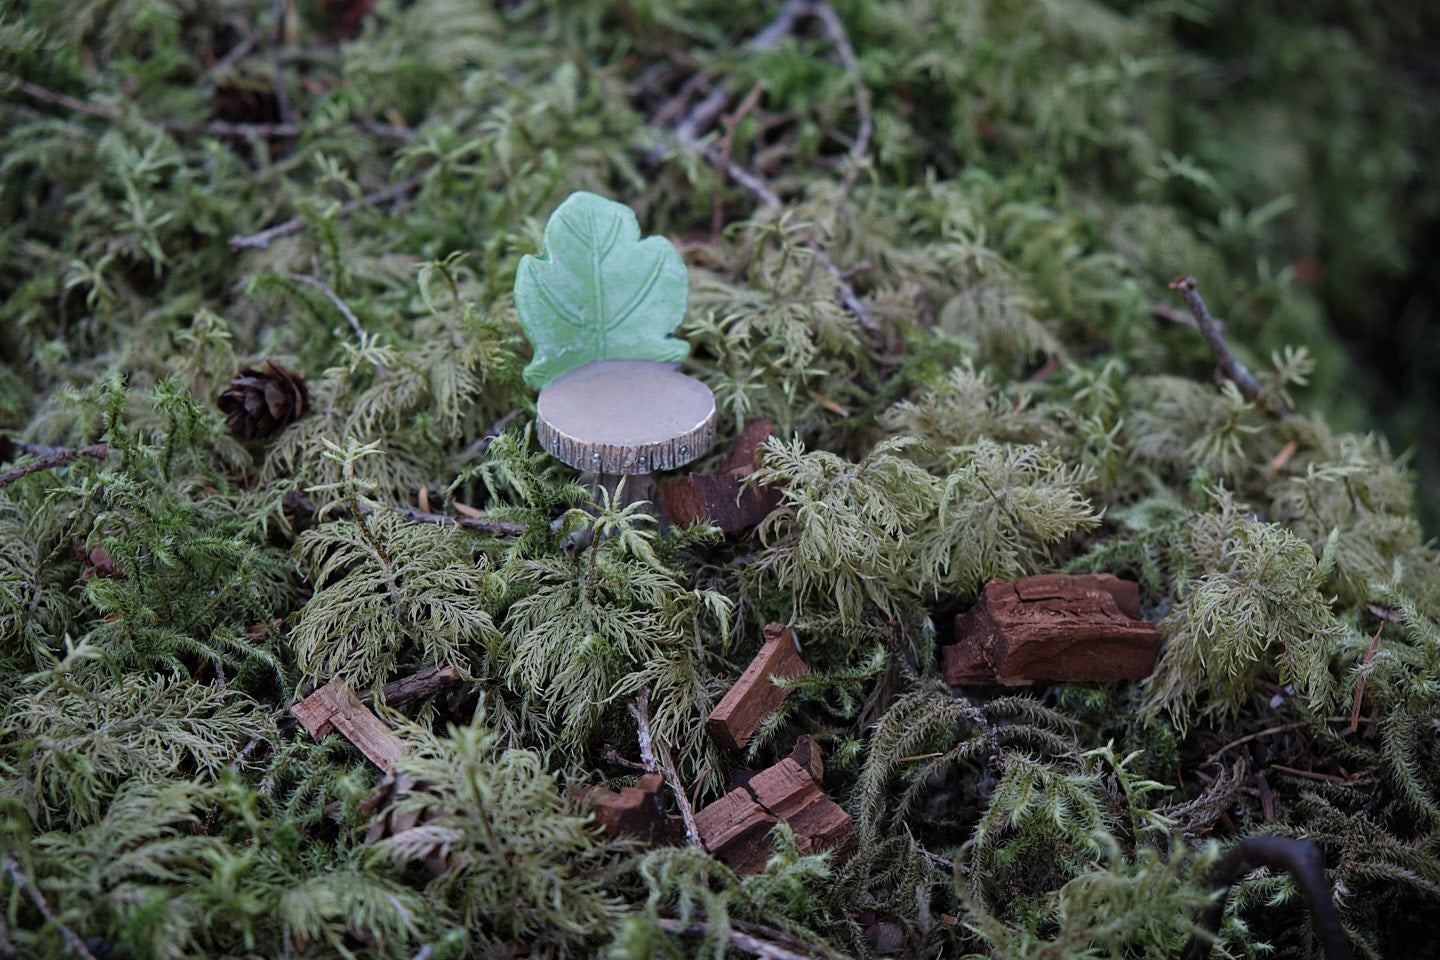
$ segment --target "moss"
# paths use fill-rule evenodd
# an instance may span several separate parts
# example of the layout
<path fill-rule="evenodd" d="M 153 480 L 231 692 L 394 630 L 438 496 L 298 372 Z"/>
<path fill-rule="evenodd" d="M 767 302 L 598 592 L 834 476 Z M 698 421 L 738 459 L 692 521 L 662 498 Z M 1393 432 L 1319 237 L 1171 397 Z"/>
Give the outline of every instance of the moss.
<path fill-rule="evenodd" d="M 69 929 L 98 957 L 727 956 L 754 935 L 825 957 L 872 955 L 875 929 L 899 930 L 903 956 L 1172 957 L 1189 934 L 1220 847 L 1260 832 L 1312 837 L 1325 851 L 1348 936 L 1367 958 L 1415 952 L 1419 906 L 1439 896 L 1440 569 L 1411 473 L 1433 450 L 1395 457 L 1353 385 L 1375 377 L 1426 385 L 1424 349 L 1357 367 L 1356 329 L 1400 329 L 1401 301 L 1433 224 L 1436 111 L 1408 7 L 1362 4 L 843 1 L 771 32 L 777 5 L 749 1 L 303 4 L 87 0 L 0 6 L 0 456 L 6 472 L 99 441 L 105 454 L 66 456 L 0 482 L 0 882 L 7 904 L 0 940 L 25 956 L 70 955 Z M 714 390 L 720 419 L 709 470 L 751 417 L 775 424 L 758 477 L 784 485 L 780 506 L 753 532 L 660 528 L 643 510 L 596 495 L 537 447 L 513 284 L 553 208 L 575 189 L 616 198 L 681 250 L 690 280 L 687 371 Z M 680 780 L 703 805 L 742 767 L 771 764 L 804 731 L 826 748 L 825 790 L 856 818 L 849 856 L 813 853 L 782 827 L 767 870 L 743 879 L 702 849 L 604 841 L 585 819 L 580 786 L 625 783 L 639 730 L 629 707 L 642 689 Z M 993 696 L 940 683 L 937 651 L 986 579 L 1065 570 L 1133 576 L 1167 643 L 1155 675 L 1137 684 L 1050 686 Z M 385 782 L 342 737 L 310 738 L 288 714 L 297 697 L 336 674 L 369 694 L 428 665 L 450 667 L 458 687 L 377 710 L 408 746 L 396 780 Z M 702 721 L 775 619 L 796 627 L 810 669 L 741 757 L 713 746 Z M 244 444 L 227 435 L 213 401 L 239 369 L 277 358 L 309 380 L 311 412 L 272 437 Z M 1256 875 L 1240 883 L 1223 935 L 1231 954 L 1318 956 L 1287 880 Z M 1214 378 L 1215 357 L 1165 290 L 1178 273 L 1194 275 L 1266 402 Z M 676 124 L 710 91 L 726 105 L 680 144 Z M 466 529 L 419 522 L 429 513 L 482 515 Z M 725 169 L 725 158 L 764 181 L 749 190 Z"/>

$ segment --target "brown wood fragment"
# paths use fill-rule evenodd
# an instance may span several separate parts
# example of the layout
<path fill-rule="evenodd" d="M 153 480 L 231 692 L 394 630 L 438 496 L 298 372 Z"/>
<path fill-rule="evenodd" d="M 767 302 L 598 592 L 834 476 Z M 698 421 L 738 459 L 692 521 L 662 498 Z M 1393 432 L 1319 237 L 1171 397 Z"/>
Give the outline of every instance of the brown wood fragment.
<path fill-rule="evenodd" d="M 788 823 L 800 837 L 807 841 L 811 849 L 818 850 L 833 846 L 849 832 L 851 819 L 848 813 L 824 794 L 808 772 L 792 759 L 787 758 L 751 778 L 747 787 L 761 807 L 772 815 Z"/>
<path fill-rule="evenodd" d="M 769 832 L 779 820 L 765 811 L 748 791 L 742 788 L 731 791 L 695 814 L 696 826 L 705 848 L 730 865 L 737 873 L 744 875 L 761 871 L 772 853 Z"/>
<path fill-rule="evenodd" d="M 452 685 L 462 682 L 462 678 L 456 668 L 450 665 L 424 667 L 415 673 L 385 684 L 382 689 L 384 703 L 393 706 L 438 693 Z M 373 699 L 373 695 L 368 692 L 360 694 L 360 700 L 368 705 Z"/>
<path fill-rule="evenodd" d="M 818 744 L 811 735 L 805 734 L 798 737 L 789 758 L 805 769 L 818 784 L 823 778 L 823 760 L 821 750 Z"/>
<path fill-rule="evenodd" d="M 292 712 L 316 740 L 333 731 L 338 731 L 357 747 L 380 768 L 387 771 L 404 752 L 404 742 L 397 736 L 355 696 L 341 678 L 337 677 L 292 707 Z"/>
<path fill-rule="evenodd" d="M 1154 624 L 1139 618 L 1139 585 L 1107 574 L 1091 575 L 1041 575 L 1010 582 L 991 580 L 972 609 L 955 617 L 956 643 L 943 649 L 943 676 L 950 685 L 977 684 L 1023 685 L 1038 682 L 1105 681 L 1142 678 L 1153 670 L 1160 639 Z"/>
<path fill-rule="evenodd" d="M 705 728 L 718 745 L 726 749 L 740 749 L 747 743 L 764 718 L 773 712 L 786 697 L 789 691 L 770 682 L 771 675 L 787 678 L 803 675 L 808 669 L 798 653 L 793 633 L 782 625 L 772 622 L 765 629 L 766 642 L 735 684 L 725 695 L 706 721 Z"/>
<path fill-rule="evenodd" d="M 760 466 L 759 447 L 773 434 L 773 426 L 768 419 L 759 418 L 746 425 L 715 474 L 691 473 L 664 486 L 661 495 L 667 517 L 672 524 L 685 525 L 701 522 L 713 524 L 728 533 L 736 533 L 754 526 L 764 519 L 779 503 L 781 492 L 779 488 L 753 482 L 746 483 L 745 478 Z"/>
<path fill-rule="evenodd" d="M 678 818 L 665 814 L 659 795 L 664 786 L 664 776 L 659 773 L 643 774 L 636 785 L 615 791 L 599 788 L 588 788 L 584 795 L 593 808 L 597 824 L 607 836 L 613 839 L 628 836 L 654 842 L 672 842 L 683 836 L 683 830 L 677 823 Z"/>
<path fill-rule="evenodd" d="M 730 451 L 718 466 L 718 473 L 752 472 L 760 466 L 760 448 L 773 434 L 774 429 L 771 420 L 762 417 L 753 419 L 748 422 L 737 437 Z"/>
<path fill-rule="evenodd" d="M 704 846 L 742 875 L 760 871 L 774 851 L 768 831 L 781 819 L 795 831 L 798 847 L 804 854 L 843 845 L 850 831 L 851 819 L 847 812 L 823 793 L 810 771 L 819 768 L 819 751 L 809 736 L 800 738 L 809 744 L 797 744 L 797 753 L 807 757 L 805 763 L 791 756 L 764 770 L 737 776 L 737 785 L 716 802 L 696 813 L 696 824 Z"/>

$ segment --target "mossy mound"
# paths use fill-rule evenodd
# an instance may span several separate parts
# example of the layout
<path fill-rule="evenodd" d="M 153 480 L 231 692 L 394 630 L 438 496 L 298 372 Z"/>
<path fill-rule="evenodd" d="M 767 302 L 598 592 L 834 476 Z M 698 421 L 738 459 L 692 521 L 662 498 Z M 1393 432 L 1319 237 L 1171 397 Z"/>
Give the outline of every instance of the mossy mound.
<path fill-rule="evenodd" d="M 1192 934 L 1219 850 L 1248 835 L 1304 836 L 1322 847 L 1350 943 L 1367 958 L 1427 950 L 1440 934 L 1440 560 L 1425 540 L 1407 468 L 1374 433 L 1345 344 L 1360 322 L 1388 327 L 1435 218 L 1436 105 L 1423 17 L 1398 4 L 871 2 L 262 2 L 44 1 L 0 7 L 0 485 L 0 888 L 7 893 L 0 954 L 102 958 L 712 956 L 1175 957 Z M 513 285 L 551 210 L 575 189 L 619 199 L 680 248 L 690 275 L 687 372 L 714 390 L 720 434 L 705 471 L 753 417 L 776 425 L 759 477 L 785 492 L 755 532 L 657 528 L 643 512 L 593 495 L 537 446 Z M 1064 570 L 1134 578 L 1166 644 L 1154 676 L 1136 683 L 1047 685 L 999 694 L 942 684 L 937 651 L 986 579 Z M 766 871 L 742 878 L 702 849 L 605 840 L 587 818 L 579 787 L 631 782 L 642 690 L 653 735 L 697 804 L 715 800 L 737 768 L 767 766 L 808 733 L 826 750 L 823 789 L 855 818 L 849 855 L 814 854 L 782 827 Z M 314 741 L 289 714 L 297 699 L 337 675 L 363 693 L 436 665 L 462 682 L 379 711 L 407 747 L 390 784 L 339 734 Z M 720 751 L 703 719 L 754 654 L 769 621 L 793 625 L 810 668 L 744 751 Z M 1231 955 L 1320 956 L 1292 882 L 1260 873 L 1243 880 L 1222 933 Z M 282 417 L 239 442 L 215 403 L 235 375 L 274 359 L 292 371 Z M 1194 276 L 1260 393 L 1215 376 L 1216 358 L 1167 282 Z M 1420 380 L 1440 362 L 1416 349 L 1403 369 Z"/>

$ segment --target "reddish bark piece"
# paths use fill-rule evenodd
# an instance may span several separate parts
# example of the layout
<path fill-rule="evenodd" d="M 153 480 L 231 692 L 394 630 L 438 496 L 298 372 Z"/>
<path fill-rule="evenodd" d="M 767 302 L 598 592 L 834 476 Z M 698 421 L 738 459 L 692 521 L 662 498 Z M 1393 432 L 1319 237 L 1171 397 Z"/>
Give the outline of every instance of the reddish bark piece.
<path fill-rule="evenodd" d="M 836 844 L 849 832 L 851 819 L 848 813 L 824 794 L 809 773 L 793 759 L 787 758 L 751 778 L 747 786 L 761 807 L 774 816 L 787 822 L 799 836 L 808 841 L 811 849 L 823 849 Z"/>
<path fill-rule="evenodd" d="M 787 678 L 803 675 L 808 669 L 797 651 L 793 633 L 779 623 L 770 623 L 765 629 L 766 642 L 735 684 L 725 695 L 706 721 L 705 728 L 718 745 L 726 749 L 740 749 L 746 744 L 764 718 L 774 711 L 788 694 L 788 690 L 776 686 L 769 680 L 772 675 Z"/>
<path fill-rule="evenodd" d="M 649 841 L 670 842 L 683 832 L 677 829 L 674 818 L 664 813 L 659 795 L 664 785 L 664 777 L 658 773 L 643 774 L 636 785 L 615 791 L 598 788 L 587 788 L 585 796 L 595 812 L 596 822 L 607 836 L 613 839 L 630 835 Z"/>
<path fill-rule="evenodd" d="M 385 684 L 383 688 L 383 697 L 386 704 L 392 706 L 438 693 L 450 686 L 461 683 L 463 679 L 456 668 L 450 665 L 424 667 L 415 673 Z M 360 699 L 368 704 L 373 698 L 369 693 L 361 695 Z"/>
<path fill-rule="evenodd" d="M 817 783 L 823 779 L 823 762 L 821 748 L 811 735 L 806 734 L 799 736 L 789 758 L 804 768 Z"/>
<path fill-rule="evenodd" d="M 730 865 L 738 874 L 745 875 L 761 871 L 773 851 L 768 834 L 779 820 L 760 807 L 748 790 L 741 788 L 731 791 L 695 814 L 696 828 L 706 849 Z"/>
<path fill-rule="evenodd" d="M 761 418 L 748 423 L 715 474 L 691 473 L 664 486 L 661 495 L 667 518 L 674 525 L 686 525 L 704 521 L 714 525 L 728 533 L 736 533 L 756 525 L 778 505 L 781 493 L 778 488 L 755 483 L 746 483 L 744 478 L 760 466 L 759 448 L 774 430 L 769 420 Z"/>
<path fill-rule="evenodd" d="M 761 466 L 759 449 L 773 434 L 773 423 L 767 418 L 755 418 L 748 422 L 737 437 L 730 451 L 719 465 L 718 472 L 723 474 L 734 473 L 748 474 Z"/>
<path fill-rule="evenodd" d="M 1040 575 L 1011 582 L 989 581 L 974 608 L 956 617 L 955 629 L 958 642 L 943 649 L 943 676 L 950 685 L 977 684 L 1023 685 L 1038 682 L 1106 681 L 1141 678 L 1152 672 L 1159 646 L 1159 633 L 1151 622 L 1139 619 L 1139 589 L 1136 583 L 1107 575 Z"/>
<path fill-rule="evenodd" d="M 292 707 L 292 712 L 317 740 L 336 729 L 379 767 L 387 772 L 404 751 L 404 743 L 377 716 L 364 706 L 341 678 L 337 677 Z"/>
<path fill-rule="evenodd" d="M 774 851 L 769 832 L 778 821 L 783 820 L 795 831 L 798 847 L 803 854 L 842 845 L 850 831 L 851 817 L 823 793 L 809 771 L 819 763 L 818 747 L 809 756 L 811 768 L 791 757 L 757 773 L 749 773 L 734 789 L 695 815 L 697 828 L 704 846 L 742 875 L 760 871 Z"/>

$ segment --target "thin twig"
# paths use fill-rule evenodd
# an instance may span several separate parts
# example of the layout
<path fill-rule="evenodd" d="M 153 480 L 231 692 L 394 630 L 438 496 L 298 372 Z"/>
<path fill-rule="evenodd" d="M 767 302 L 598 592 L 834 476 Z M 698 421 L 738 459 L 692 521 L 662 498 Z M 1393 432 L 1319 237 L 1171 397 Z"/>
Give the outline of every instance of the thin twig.
<path fill-rule="evenodd" d="M 7 854 L 4 861 L 5 869 L 14 881 L 27 895 L 48 921 L 54 924 L 60 932 L 68 949 L 83 960 L 96 960 L 82 939 L 68 926 L 59 920 L 58 916 L 48 903 L 41 892 L 31 882 L 24 872 L 13 854 Z"/>
<path fill-rule="evenodd" d="M 1176 324 L 1198 330 L 1198 325 L 1192 315 L 1188 312 L 1163 301 L 1154 301 L 1148 305 L 1152 315 Z M 1217 320 L 1217 325 L 1224 326 Z"/>
<path fill-rule="evenodd" d="M 1269 765 L 1269 769 L 1286 773 L 1306 779 L 1343 785 L 1352 785 L 1362 782 L 1360 779 L 1352 779 L 1332 774 L 1320 773 L 1273 763 Z M 1374 782 L 1367 779 L 1365 782 Z"/>
<path fill-rule="evenodd" d="M 255 234 L 231 236 L 228 243 L 232 251 L 244 249 L 265 249 L 276 240 L 302 230 L 306 223 L 302 217 L 296 216 Z M 420 182 L 419 177 L 407 179 L 358 199 L 348 201 L 339 209 L 342 216 L 351 214 L 365 206 L 378 207 L 401 199 L 418 189 Z"/>
<path fill-rule="evenodd" d="M 648 703 L 648 688 L 642 688 L 636 695 L 635 703 L 628 708 L 637 723 L 637 737 L 642 761 L 648 771 L 660 770 L 675 796 L 684 824 L 688 841 L 695 846 L 702 846 L 694 816 L 694 812 L 683 785 L 679 779 L 668 747 L 663 740 L 655 739 L 651 730 Z"/>
<path fill-rule="evenodd" d="M 684 787 L 678 776 L 669 748 L 665 741 L 657 739 L 655 742 L 658 750 L 661 769 L 674 794 L 684 823 L 687 839 L 690 844 L 698 847 L 703 846 L 695 818 L 694 811 Z"/>
<path fill-rule="evenodd" d="M 693 93 L 714 79 L 714 71 L 706 69 L 693 74 L 683 83 L 678 91 L 662 104 L 651 120 L 652 124 L 659 127 L 668 125 L 680 111 Z M 658 162 L 660 156 L 652 158 L 654 162 Z M 660 152 L 663 156 L 663 147 Z"/>
<path fill-rule="evenodd" d="M 954 861 L 934 853 L 916 844 L 915 849 L 924 857 L 934 863 L 948 870 L 955 870 L 955 865 Z M 969 872 L 966 868 L 962 866 L 962 872 Z"/>
<path fill-rule="evenodd" d="M 392 510 L 411 522 L 428 523 L 444 526 L 453 525 L 463 528 L 492 534 L 498 536 L 514 536 L 522 534 L 529 528 L 524 524 L 479 517 L 459 517 L 429 513 L 406 507 L 393 506 L 379 508 Z M 312 514 L 317 509 L 309 497 L 293 492 L 284 498 L 284 506 L 289 509 Z M 331 509 L 338 513 L 348 513 L 350 508 L 345 502 L 333 505 Z M 375 513 L 377 508 L 362 504 L 361 513 L 367 515 Z"/>
<path fill-rule="evenodd" d="M 1228 743 L 1210 755 L 1205 761 L 1206 765 L 1215 762 L 1220 756 L 1236 746 L 1273 734 L 1307 726 L 1307 721 L 1297 721 L 1268 728 L 1239 738 Z"/>
<path fill-rule="evenodd" d="M 1256 867 L 1263 867 L 1290 872 L 1310 912 L 1312 923 L 1325 960 L 1351 960 L 1351 950 L 1332 898 L 1332 889 L 1325 872 L 1324 857 L 1319 847 L 1312 841 L 1272 836 L 1252 836 L 1241 841 L 1218 859 L 1210 874 L 1209 881 L 1215 889 L 1226 890 Z M 1191 937 L 1182 954 L 1183 960 L 1205 960 L 1217 942 L 1226 904 L 1226 896 L 1218 897 L 1207 907 L 1200 920 L 1202 930 Z"/>
<path fill-rule="evenodd" d="M 238 772 L 239 768 L 254 750 L 263 742 L 264 738 L 260 735 L 256 735 L 249 740 L 246 745 L 235 757 L 229 765 L 229 769 L 233 772 Z"/>
<path fill-rule="evenodd" d="M 1366 677 L 1362 676 L 1357 685 L 1350 716 L 1350 733 L 1358 732 L 1359 719 L 1363 696 L 1366 688 Z M 1363 661 L 1363 665 L 1368 665 L 1373 659 L 1377 651 L 1381 634 L 1384 628 L 1384 622 L 1382 622 L 1375 633 Z"/>
<path fill-rule="evenodd" d="M 483 434 L 456 455 L 456 460 L 463 462 L 485 451 L 493 440 L 501 434 L 504 430 L 521 412 L 517 409 L 512 409 L 489 427 Z"/>
<path fill-rule="evenodd" d="M 718 86 L 690 109 L 671 131 L 672 136 L 684 147 L 693 147 L 699 139 L 702 131 L 706 130 L 722 112 L 731 94 L 722 86 Z M 774 18 L 744 46 L 751 51 L 763 51 L 777 46 L 784 37 L 792 33 L 797 23 L 812 12 L 813 0 L 786 0 Z M 666 124 L 675 111 L 673 100 L 663 106 L 651 123 L 658 128 Z M 702 81 L 686 83 L 676 97 L 686 96 L 713 75 L 708 71 L 703 71 L 696 77 L 704 77 Z M 664 152 L 663 147 L 656 147 L 649 159 L 658 163 Z"/>
<path fill-rule="evenodd" d="M 732 923 L 728 938 L 730 946 L 765 960 L 814 960 L 818 957 L 828 957 L 844 960 L 843 955 L 808 944 L 803 945 L 803 953 L 742 929 L 738 923 Z M 683 921 L 663 917 L 658 919 L 658 924 L 665 932 L 681 936 L 704 937 L 710 934 L 712 926 L 702 921 Z M 753 924 L 744 924 L 748 928 L 761 930 L 790 939 L 780 931 Z"/>
<path fill-rule="evenodd" d="M 499 536 L 517 536 L 524 533 L 528 528 L 525 524 L 486 518 L 458 517 L 442 514 L 426 513 L 416 509 L 396 506 L 391 509 L 406 519 L 415 522 L 436 524 L 442 526 L 453 525 L 466 529 L 489 533 Z"/>
<path fill-rule="evenodd" d="M 285 21 L 290 8 L 291 0 L 274 0 L 272 7 L 272 16 L 274 20 L 270 56 L 272 71 L 272 88 L 281 122 L 288 124 L 293 123 L 294 113 L 285 86 L 281 48 L 285 39 Z"/>
<path fill-rule="evenodd" d="M 637 723 L 637 737 L 641 759 L 647 771 L 653 772 L 658 770 L 653 748 L 653 742 L 648 709 L 648 689 L 643 688 L 637 693 L 635 703 L 629 706 L 629 711 Z"/>
<path fill-rule="evenodd" d="M 852 146 L 850 167 L 842 184 L 842 196 L 848 193 L 869 146 L 873 131 L 868 89 L 864 86 L 855 54 L 838 15 L 824 0 L 786 0 L 771 22 L 753 37 L 746 47 L 754 52 L 773 48 L 807 16 L 814 16 L 821 21 L 856 89 L 859 128 Z M 711 92 L 668 132 L 669 138 L 685 147 L 692 147 L 698 142 L 701 131 L 709 127 L 720 114 L 729 98 L 729 92 L 720 86 Z M 767 207 L 781 207 L 779 198 L 762 177 L 734 160 L 715 143 L 702 150 L 702 155 Z M 801 244 L 813 252 L 816 259 L 837 284 L 839 300 L 867 333 L 879 333 L 880 328 L 851 286 L 846 271 L 841 270 L 819 244 L 813 241 L 805 241 Z M 652 161 L 658 162 L 659 156 L 654 154 Z"/>
<path fill-rule="evenodd" d="M 1233 355 L 1226 342 L 1219 323 L 1211 314 L 1196 288 L 1197 280 L 1189 276 L 1175 278 L 1168 286 L 1179 293 L 1194 317 L 1197 326 L 1209 345 L 1223 374 L 1234 383 L 1247 398 L 1272 412 L 1277 412 L 1264 395 L 1260 384 L 1246 366 Z"/>
<path fill-rule="evenodd" d="M 295 273 L 288 273 L 286 276 L 293 281 L 305 284 L 320 291 L 336 308 L 348 322 L 358 341 L 363 345 L 367 338 L 367 333 L 356 315 L 332 288 L 316 277 Z M 377 377 L 383 383 L 387 378 L 382 366 L 375 365 Z"/>
<path fill-rule="evenodd" d="M 811 4 L 811 13 L 821 21 L 829 38 L 836 48 L 843 66 L 855 89 L 856 105 L 858 121 L 856 136 L 850 151 L 850 164 L 841 184 L 842 197 L 848 195 L 868 154 L 873 133 L 873 121 L 869 89 L 864 82 L 859 62 L 840 17 L 830 3 L 818 0 Z"/>
<path fill-rule="evenodd" d="M 59 448 L 33 463 L 18 467 L 0 476 L 0 487 L 4 487 L 29 474 L 62 466 L 80 457 L 89 457 L 99 460 L 104 460 L 108 452 L 108 446 L 102 443 L 79 448 Z"/>
<path fill-rule="evenodd" d="M 304 127 L 293 122 L 270 123 L 238 123 L 216 120 L 200 122 L 191 122 L 166 119 L 152 122 L 171 135 L 195 135 L 238 138 L 293 139 L 303 132 Z M 10 85 L 31 98 L 99 119 L 116 123 L 123 115 L 115 110 L 78 99 L 20 79 L 0 71 L 0 86 Z M 414 138 L 414 131 L 407 127 L 377 123 L 369 120 L 357 120 L 349 125 L 378 138 L 407 142 Z"/>
<path fill-rule="evenodd" d="M 748 46 L 754 50 L 766 50 L 777 46 L 785 37 L 793 32 L 798 21 L 804 17 L 813 13 L 814 0 L 786 0 L 771 22 L 754 35 Z"/>
<path fill-rule="evenodd" d="M 830 274 L 837 286 L 839 300 L 855 317 L 862 329 L 871 334 L 880 332 L 880 327 L 860 300 L 846 277 L 846 273 L 837 266 L 822 246 L 813 241 L 807 240 L 801 244 L 814 255 L 818 263 Z M 767 207 L 780 207 L 781 200 L 761 177 L 753 173 L 732 159 L 723 155 L 713 144 L 704 151 L 706 158 L 721 168 L 734 180 L 750 192 Z"/>
<path fill-rule="evenodd" d="M 645 764 L 633 761 L 620 755 L 614 746 L 606 742 L 601 749 L 600 759 L 606 762 L 631 769 L 652 772 Z"/>
<path fill-rule="evenodd" d="M 249 34 L 233 46 L 207 69 L 206 74 L 209 83 L 213 83 L 214 78 L 222 75 L 251 52 L 259 41 L 260 33 L 256 31 Z"/>
<path fill-rule="evenodd" d="M 731 155 L 735 131 L 743 118 L 755 107 L 764 88 L 763 83 L 755 82 L 750 91 L 734 111 L 722 117 L 721 121 L 724 131 L 718 143 L 718 147 L 720 154 L 727 157 Z"/>

